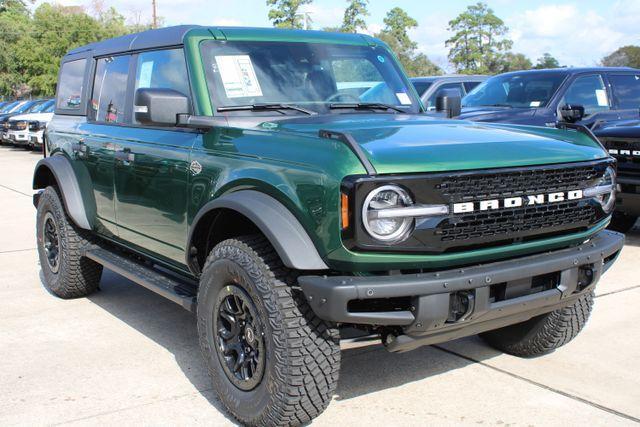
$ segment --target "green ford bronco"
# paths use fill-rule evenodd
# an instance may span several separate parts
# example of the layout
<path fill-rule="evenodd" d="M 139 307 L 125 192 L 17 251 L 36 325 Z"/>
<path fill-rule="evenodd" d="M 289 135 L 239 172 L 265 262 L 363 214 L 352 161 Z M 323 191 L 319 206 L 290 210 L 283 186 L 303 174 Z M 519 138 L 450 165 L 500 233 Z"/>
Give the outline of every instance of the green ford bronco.
<path fill-rule="evenodd" d="M 401 352 L 478 333 L 491 345 L 510 354 L 529 356 L 550 351 L 570 341 L 583 328 L 592 308 L 594 286 L 622 249 L 623 235 L 606 230 L 615 202 L 615 162 L 595 139 L 582 129 L 480 124 L 427 117 L 419 98 L 386 44 L 365 35 L 262 29 L 181 26 L 143 32 L 77 48 L 65 55 L 60 68 L 55 115 L 47 129 L 45 157 L 36 166 L 34 178 L 38 249 L 46 287 L 62 298 L 82 297 L 98 290 L 103 266 L 196 312 L 200 345 L 217 394 L 232 416 L 248 425 L 297 425 L 313 419 L 327 407 L 336 389 L 340 365 L 340 331 L 346 328 L 379 337 L 389 352 Z"/>

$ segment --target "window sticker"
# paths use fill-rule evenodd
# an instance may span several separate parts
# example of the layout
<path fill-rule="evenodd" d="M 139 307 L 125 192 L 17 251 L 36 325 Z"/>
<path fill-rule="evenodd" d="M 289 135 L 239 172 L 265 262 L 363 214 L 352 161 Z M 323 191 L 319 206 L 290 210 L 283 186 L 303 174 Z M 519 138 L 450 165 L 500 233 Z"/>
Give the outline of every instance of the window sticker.
<path fill-rule="evenodd" d="M 227 56 L 215 56 L 216 63 L 220 74 L 227 98 L 250 97 L 259 97 L 263 96 L 251 59 L 248 55 L 231 55 Z"/>
<path fill-rule="evenodd" d="M 411 100 L 407 94 L 403 92 L 398 92 L 400 93 L 396 93 L 396 96 L 402 105 L 411 105 Z"/>
<path fill-rule="evenodd" d="M 539 107 L 541 105 L 541 101 L 531 101 L 530 103 L 530 107 Z"/>
<path fill-rule="evenodd" d="M 151 88 L 151 81 L 154 62 L 153 61 L 149 61 L 141 64 L 138 84 L 138 88 Z"/>
<path fill-rule="evenodd" d="M 608 106 L 608 101 L 606 91 L 602 89 L 596 89 L 595 92 L 597 100 L 598 106 L 604 107 Z"/>

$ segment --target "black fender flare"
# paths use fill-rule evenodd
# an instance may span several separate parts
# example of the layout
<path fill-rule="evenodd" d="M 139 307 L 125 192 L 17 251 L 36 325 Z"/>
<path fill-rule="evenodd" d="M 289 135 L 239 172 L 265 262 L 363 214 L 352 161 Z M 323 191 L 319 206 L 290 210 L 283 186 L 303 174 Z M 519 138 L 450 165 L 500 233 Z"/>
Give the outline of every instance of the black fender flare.
<path fill-rule="evenodd" d="M 188 239 L 188 247 L 190 247 L 193 240 L 193 233 L 200 219 L 206 214 L 214 209 L 225 208 L 235 211 L 243 215 L 253 222 L 268 239 L 280 257 L 285 266 L 299 270 L 325 270 L 330 269 L 322 259 L 307 232 L 294 215 L 284 205 L 274 198 L 264 193 L 253 190 L 242 190 L 226 194 L 205 204 L 196 215 L 190 228 Z"/>
<path fill-rule="evenodd" d="M 57 183 L 59 189 L 62 195 L 64 205 L 69 216 L 78 227 L 89 230 L 93 228 L 86 212 L 82 194 L 78 179 L 70 162 L 64 155 L 55 155 L 40 160 L 36 165 L 33 178 L 33 190 L 42 189 L 46 187 L 46 183 L 44 179 L 45 170 L 51 171 Z"/>

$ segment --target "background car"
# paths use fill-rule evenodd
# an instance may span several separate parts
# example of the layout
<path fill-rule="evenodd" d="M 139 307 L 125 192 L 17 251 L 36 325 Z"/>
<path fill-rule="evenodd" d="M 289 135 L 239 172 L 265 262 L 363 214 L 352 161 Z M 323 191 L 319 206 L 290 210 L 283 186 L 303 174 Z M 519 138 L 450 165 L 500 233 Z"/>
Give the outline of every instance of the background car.
<path fill-rule="evenodd" d="M 40 113 L 31 115 L 34 117 L 30 119 L 29 126 L 29 146 L 33 149 L 37 149 L 43 147 L 44 137 L 44 132 L 48 124 L 52 119 L 55 106 L 54 100 L 51 100 L 48 104 L 48 106 L 42 109 Z"/>
<path fill-rule="evenodd" d="M 640 120 L 620 121 L 594 127 L 593 132 L 605 146 L 610 154 L 617 159 L 618 185 L 616 207 L 610 228 L 623 232 L 627 232 L 632 229 L 640 214 Z"/>
<path fill-rule="evenodd" d="M 31 110 L 43 102 L 45 100 L 26 100 L 22 101 L 19 101 L 11 110 L 0 115 L 0 124 L 2 127 L 2 143 L 11 143 L 9 136 L 9 124 L 8 122 L 10 118 L 20 114 L 23 114 L 31 112 Z"/>
<path fill-rule="evenodd" d="M 39 123 L 41 122 L 46 123 L 51 120 L 53 114 L 54 102 L 53 100 L 43 100 L 43 101 L 32 106 L 27 114 L 22 114 L 11 117 L 8 121 L 7 134 L 7 139 L 12 143 L 16 145 L 28 146 L 32 146 L 30 136 L 30 126 L 31 122 Z"/>
<path fill-rule="evenodd" d="M 502 74 L 492 77 L 479 85 L 462 99 L 462 112 L 458 118 L 476 121 L 511 123 L 544 126 L 554 126 L 560 116 L 559 111 L 564 105 L 580 106 L 584 107 L 584 116 L 578 123 L 589 126 L 593 125 L 596 121 L 606 121 L 637 118 L 640 101 L 640 70 L 626 67 L 616 68 L 600 67 L 598 68 L 567 68 L 521 71 Z"/>
<path fill-rule="evenodd" d="M 435 101 L 437 97 L 443 94 L 444 90 L 457 90 L 461 98 L 463 97 L 481 83 L 487 80 L 490 76 L 478 75 L 446 75 L 444 76 L 435 76 L 410 78 L 410 80 L 421 98 L 424 105 L 430 111 L 435 110 Z"/>

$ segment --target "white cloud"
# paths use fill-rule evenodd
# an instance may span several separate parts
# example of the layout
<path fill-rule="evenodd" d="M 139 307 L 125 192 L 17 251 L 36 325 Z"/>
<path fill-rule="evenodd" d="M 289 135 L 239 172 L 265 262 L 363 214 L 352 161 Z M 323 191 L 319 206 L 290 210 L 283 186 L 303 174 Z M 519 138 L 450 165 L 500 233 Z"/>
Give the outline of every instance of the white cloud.
<path fill-rule="evenodd" d="M 513 51 L 523 53 L 531 58 L 534 62 L 547 51 L 557 58 L 562 64 L 577 66 L 595 66 L 601 58 L 624 44 L 637 42 L 636 24 L 630 25 L 640 20 L 640 7 L 632 8 L 613 7 L 604 15 L 573 3 L 569 4 L 541 6 L 510 17 L 505 20 L 511 30 L 510 35 L 514 43 Z"/>

